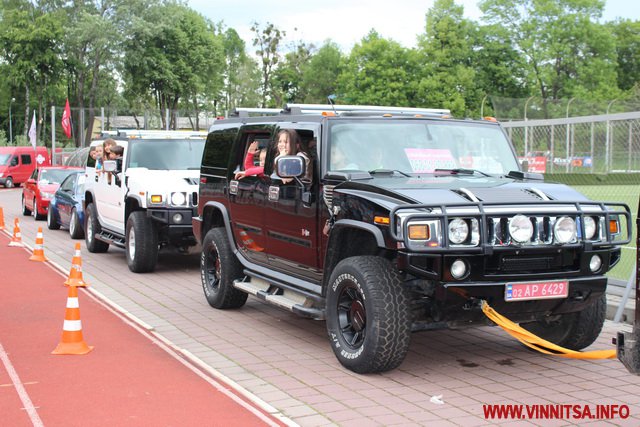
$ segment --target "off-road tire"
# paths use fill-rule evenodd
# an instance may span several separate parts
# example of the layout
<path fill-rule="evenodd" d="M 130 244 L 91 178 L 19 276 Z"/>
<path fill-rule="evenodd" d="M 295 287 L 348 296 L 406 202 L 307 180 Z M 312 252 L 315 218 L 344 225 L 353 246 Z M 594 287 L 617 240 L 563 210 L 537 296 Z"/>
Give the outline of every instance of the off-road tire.
<path fill-rule="evenodd" d="M 4 184 L 5 188 L 13 188 L 14 186 L 13 178 L 11 177 L 7 177 Z"/>
<path fill-rule="evenodd" d="M 131 271 L 137 273 L 145 273 L 154 271 L 157 263 L 159 247 L 158 244 L 158 233 L 151 219 L 147 215 L 145 211 L 135 211 L 127 218 L 125 249 L 128 266 Z"/>
<path fill-rule="evenodd" d="M 83 225 L 80 221 L 77 212 L 77 211 L 74 207 L 72 210 L 69 226 L 69 231 L 71 239 L 80 239 L 84 238 L 84 230 Z"/>
<path fill-rule="evenodd" d="M 565 348 L 578 351 L 583 349 L 594 343 L 603 328 L 606 312 L 606 294 L 603 293 L 593 304 L 578 312 L 561 315 L 559 319 L 549 321 L 545 320 L 534 322 L 521 324 L 521 326 L 536 335 L 546 340 Z"/>
<path fill-rule="evenodd" d="M 102 253 L 107 251 L 109 247 L 108 243 L 96 239 L 95 234 L 101 233 L 101 228 L 94 205 L 92 203 L 86 206 L 85 213 L 86 219 L 85 240 L 87 248 L 91 253 Z"/>
<path fill-rule="evenodd" d="M 51 230 L 57 230 L 60 228 L 60 224 L 56 217 L 55 212 L 51 205 L 50 205 L 48 210 L 47 217 L 47 228 Z"/>
<path fill-rule="evenodd" d="M 396 368 L 402 363 L 409 349 L 411 330 L 410 297 L 408 292 L 401 284 L 401 278 L 389 261 L 383 258 L 372 256 L 358 256 L 342 260 L 334 269 L 329 281 L 326 298 L 326 324 L 329 337 L 335 355 L 344 367 L 360 374 L 388 371 Z"/>
<path fill-rule="evenodd" d="M 39 213 L 39 208 L 36 197 L 33 200 L 33 215 L 35 220 L 41 220 L 45 219 L 45 216 Z"/>
<path fill-rule="evenodd" d="M 234 255 L 224 228 L 213 228 L 207 232 L 203 241 L 200 264 L 201 268 L 201 279 L 204 292 L 207 301 L 212 307 L 220 309 L 232 309 L 242 307 L 246 302 L 248 294 L 239 290 L 233 286 L 233 281 L 243 276 L 241 264 Z"/>
<path fill-rule="evenodd" d="M 26 202 L 24 196 L 24 194 L 21 199 L 22 209 L 22 214 L 25 216 L 30 216 L 32 213 L 32 211 L 26 207 Z"/>

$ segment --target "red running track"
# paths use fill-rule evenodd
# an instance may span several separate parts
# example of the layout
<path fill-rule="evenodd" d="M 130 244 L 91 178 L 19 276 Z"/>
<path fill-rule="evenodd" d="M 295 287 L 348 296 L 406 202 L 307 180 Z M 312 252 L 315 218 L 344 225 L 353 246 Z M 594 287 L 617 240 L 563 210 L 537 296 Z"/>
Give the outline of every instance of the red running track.
<path fill-rule="evenodd" d="M 47 264 L 28 260 L 30 253 L 22 248 L 8 247 L 9 238 L 0 231 L 0 425 L 20 426 L 205 426 L 280 426 L 284 424 L 235 393 L 227 386 L 199 371 L 191 369 L 163 348 L 161 344 L 142 334 L 84 291 L 78 292 L 83 335 L 86 344 L 96 347 L 87 355 L 51 355 L 61 338 L 68 290 L 63 284 L 66 278 Z"/>

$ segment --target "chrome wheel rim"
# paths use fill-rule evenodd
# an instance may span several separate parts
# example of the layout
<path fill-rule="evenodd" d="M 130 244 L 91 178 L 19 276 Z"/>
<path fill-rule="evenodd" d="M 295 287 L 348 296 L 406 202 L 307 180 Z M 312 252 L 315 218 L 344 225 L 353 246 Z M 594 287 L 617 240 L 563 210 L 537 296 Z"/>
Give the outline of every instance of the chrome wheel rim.
<path fill-rule="evenodd" d="M 129 255 L 131 260 L 135 259 L 135 253 L 136 249 L 135 244 L 135 232 L 133 228 L 134 227 L 132 227 L 129 232 L 128 245 L 129 251 Z"/>

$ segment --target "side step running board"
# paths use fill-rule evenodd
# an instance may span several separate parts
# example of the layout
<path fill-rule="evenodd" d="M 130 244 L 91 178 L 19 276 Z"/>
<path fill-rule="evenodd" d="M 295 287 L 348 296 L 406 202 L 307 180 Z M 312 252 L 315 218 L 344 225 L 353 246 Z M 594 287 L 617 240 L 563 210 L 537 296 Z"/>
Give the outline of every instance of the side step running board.
<path fill-rule="evenodd" d="M 125 247 L 125 239 L 108 232 L 104 232 L 100 233 L 97 233 L 94 235 L 95 239 L 124 249 Z"/>
<path fill-rule="evenodd" d="M 292 312 L 296 314 L 318 320 L 324 320 L 325 316 L 323 309 L 313 307 L 313 301 L 309 298 L 299 293 L 292 290 L 279 288 L 264 280 L 259 278 L 247 276 L 246 280 L 238 280 L 234 281 L 234 287 L 278 307 Z"/>

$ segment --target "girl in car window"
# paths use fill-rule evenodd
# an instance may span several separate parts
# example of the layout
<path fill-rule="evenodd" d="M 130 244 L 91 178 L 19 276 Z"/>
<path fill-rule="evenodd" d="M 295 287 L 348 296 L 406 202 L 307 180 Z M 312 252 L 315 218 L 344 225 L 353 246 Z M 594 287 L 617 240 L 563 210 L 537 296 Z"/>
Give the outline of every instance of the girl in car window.
<path fill-rule="evenodd" d="M 266 149 L 259 149 L 259 141 L 253 141 L 248 148 L 246 157 L 245 158 L 244 166 L 245 170 L 237 172 L 235 175 L 235 179 L 241 179 L 247 176 L 262 176 L 264 172 L 264 167 L 266 156 Z M 254 159 L 257 152 L 259 156 L 259 166 L 254 166 Z"/>
<path fill-rule="evenodd" d="M 292 129 L 283 129 L 278 132 L 276 140 L 277 144 L 278 155 L 276 158 L 276 162 L 278 157 L 286 155 L 300 155 L 305 161 L 305 176 L 301 178 L 302 182 L 309 183 L 311 182 L 312 174 L 311 159 L 310 155 L 303 150 L 300 138 L 297 132 Z M 294 180 L 291 178 L 282 178 L 283 183 L 288 183 Z"/>

